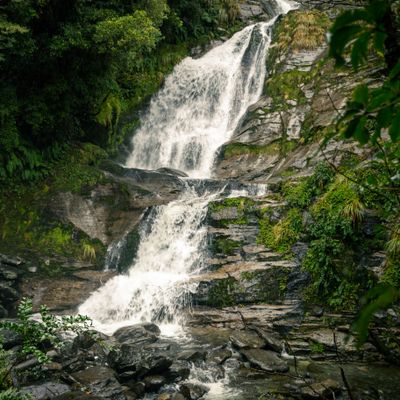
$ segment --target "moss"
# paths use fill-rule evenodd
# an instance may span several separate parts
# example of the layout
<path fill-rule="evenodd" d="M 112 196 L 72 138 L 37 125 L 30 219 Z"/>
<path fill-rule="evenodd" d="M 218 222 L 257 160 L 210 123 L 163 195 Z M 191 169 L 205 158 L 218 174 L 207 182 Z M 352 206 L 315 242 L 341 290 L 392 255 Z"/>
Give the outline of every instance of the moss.
<path fill-rule="evenodd" d="M 230 239 L 224 238 L 217 238 L 213 241 L 212 245 L 212 249 L 213 253 L 218 253 L 226 255 L 233 255 L 243 244 L 242 242 L 238 242 Z"/>
<path fill-rule="evenodd" d="M 267 145 L 263 146 L 254 145 L 241 143 L 232 143 L 225 146 L 223 150 L 223 158 L 225 159 L 236 156 L 245 155 L 257 155 L 255 156 L 264 155 L 278 155 L 281 148 L 279 142 L 274 142 Z"/>
<path fill-rule="evenodd" d="M 324 345 L 322 343 L 314 342 L 310 342 L 309 345 L 311 352 L 315 354 L 320 354 L 324 353 L 325 349 Z"/>
<path fill-rule="evenodd" d="M 300 211 L 294 208 L 289 210 L 284 218 L 281 219 L 277 224 L 273 224 L 267 214 L 264 218 L 260 220 L 259 225 L 260 229 L 257 241 L 269 248 L 280 253 L 285 253 L 290 252 L 291 246 L 299 240 L 303 227 L 302 216 Z"/>
<path fill-rule="evenodd" d="M 213 220 L 213 225 L 220 227 L 226 227 L 230 225 L 245 225 L 249 223 L 249 218 L 251 215 L 256 213 L 255 206 L 255 202 L 251 199 L 243 197 L 237 198 L 227 198 L 221 201 L 213 202 L 209 204 L 209 212 L 213 213 L 222 211 L 231 208 L 235 208 L 237 212 L 237 216 L 235 218 L 227 219 L 223 219 Z"/>
<path fill-rule="evenodd" d="M 287 104 L 288 100 L 296 101 L 298 105 L 306 104 L 306 98 L 302 88 L 302 86 L 309 82 L 312 76 L 311 72 L 307 72 L 296 70 L 290 70 L 279 74 L 275 74 L 269 79 L 266 82 L 265 92 L 274 100 L 274 109 L 287 109 L 293 106 Z"/>
<path fill-rule="evenodd" d="M 235 292 L 237 291 L 238 287 L 237 281 L 232 277 L 227 278 L 219 280 L 214 282 L 208 293 L 208 298 L 207 302 L 208 306 L 213 307 L 227 307 L 235 305 Z"/>

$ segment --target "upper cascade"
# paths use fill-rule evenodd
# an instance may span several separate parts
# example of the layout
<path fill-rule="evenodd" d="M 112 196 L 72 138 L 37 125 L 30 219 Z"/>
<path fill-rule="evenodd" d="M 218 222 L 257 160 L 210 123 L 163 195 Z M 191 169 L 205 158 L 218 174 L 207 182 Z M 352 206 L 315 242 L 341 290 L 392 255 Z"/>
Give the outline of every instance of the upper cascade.
<path fill-rule="evenodd" d="M 261 94 L 266 73 L 265 60 L 270 41 L 270 28 L 275 21 L 252 25 L 237 33 L 229 40 L 209 52 L 199 59 L 187 58 L 180 63 L 166 80 L 164 87 L 152 100 L 148 111 L 141 121 L 141 126 L 132 139 L 133 151 L 126 162 L 126 167 L 146 169 L 157 169 L 163 167 L 169 167 L 183 171 L 193 178 L 207 178 L 211 177 L 214 158 L 219 147 L 229 140 L 239 121 L 250 105 L 256 102 Z"/>

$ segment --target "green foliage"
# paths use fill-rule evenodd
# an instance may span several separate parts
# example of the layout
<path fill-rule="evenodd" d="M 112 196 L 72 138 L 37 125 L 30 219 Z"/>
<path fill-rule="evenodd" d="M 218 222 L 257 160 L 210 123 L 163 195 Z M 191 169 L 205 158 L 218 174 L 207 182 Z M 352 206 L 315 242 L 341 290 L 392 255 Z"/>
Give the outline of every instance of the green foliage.
<path fill-rule="evenodd" d="M 275 251 L 282 253 L 290 252 L 291 246 L 299 240 L 303 227 L 303 219 L 301 213 L 298 209 L 293 208 L 288 211 L 287 215 L 276 224 L 271 223 L 270 219 L 267 214 L 263 219 L 260 220 L 260 228 L 259 235 L 257 239 L 258 243 L 262 243 L 267 247 Z"/>
<path fill-rule="evenodd" d="M 0 392 L 0 400 L 33 400 L 31 396 L 25 393 L 23 393 L 19 391 L 16 389 L 7 389 L 7 390 Z"/>
<path fill-rule="evenodd" d="M 74 316 L 67 316 L 57 317 L 51 314 L 46 306 L 42 305 L 40 309 L 41 320 L 37 321 L 33 320 L 33 307 L 32 300 L 24 298 L 21 301 L 18 308 L 18 322 L 5 321 L 0 323 L 0 328 L 11 330 L 22 336 L 22 342 L 21 355 L 26 356 L 32 355 L 36 357 L 39 363 L 45 363 L 49 361 L 46 351 L 52 347 L 58 348 L 62 347 L 62 342 L 59 337 L 59 333 L 70 332 L 80 333 L 88 331 L 91 325 L 91 321 L 88 317 L 80 315 Z"/>
<path fill-rule="evenodd" d="M 309 345 L 311 352 L 315 354 L 323 354 L 325 350 L 324 344 L 316 342 L 311 342 Z"/>
<path fill-rule="evenodd" d="M 357 318 L 353 324 L 352 328 L 357 337 L 359 345 L 364 344 L 368 337 L 368 329 L 375 313 L 380 310 L 386 309 L 399 299 L 399 291 L 392 286 L 385 284 L 380 284 L 371 289 L 370 289 L 363 299 L 364 306 L 362 308 Z"/>
<path fill-rule="evenodd" d="M 371 46 L 380 57 L 385 58 L 388 69 L 388 75 L 380 86 L 372 88 L 365 84 L 360 85 L 354 90 L 352 99 L 347 105 L 345 114 L 339 120 L 339 130 L 345 138 L 354 138 L 362 144 L 369 142 L 375 143 L 382 135 L 383 130 L 387 130 L 392 141 L 397 143 L 400 139 L 400 62 L 398 58 L 400 46 L 397 36 L 393 13 L 390 2 L 382 0 L 371 0 L 365 8 L 346 11 L 337 18 L 331 30 L 332 36 L 330 42 L 330 55 L 335 58 L 337 65 L 345 65 L 345 52 L 350 50 L 351 58 L 351 63 L 354 69 L 358 69 L 362 65 L 367 62 Z"/>
<path fill-rule="evenodd" d="M 119 128 L 120 117 L 128 110 L 135 110 L 160 86 L 166 73 L 187 53 L 188 42 L 217 30 L 219 22 L 224 20 L 223 26 L 228 27 L 236 20 L 238 6 L 236 0 L 170 0 L 168 5 L 167 0 L 99 1 L 72 0 L 68 2 L 30 1 L 8 1 L 1 5 L 0 12 L 0 73 L 2 77 L 0 88 L 0 183 L 16 178 L 26 181 L 33 181 L 51 175 L 53 162 L 63 158 L 63 146 L 77 140 L 95 143 L 114 153 L 128 131 Z"/>
<path fill-rule="evenodd" d="M 326 163 L 320 163 L 316 168 L 313 175 L 299 182 L 293 183 L 289 181 L 289 182 L 283 185 L 282 191 L 285 199 L 291 207 L 296 207 L 303 208 L 311 204 L 312 200 L 317 196 L 323 193 L 335 175 L 334 171 L 330 165 Z"/>

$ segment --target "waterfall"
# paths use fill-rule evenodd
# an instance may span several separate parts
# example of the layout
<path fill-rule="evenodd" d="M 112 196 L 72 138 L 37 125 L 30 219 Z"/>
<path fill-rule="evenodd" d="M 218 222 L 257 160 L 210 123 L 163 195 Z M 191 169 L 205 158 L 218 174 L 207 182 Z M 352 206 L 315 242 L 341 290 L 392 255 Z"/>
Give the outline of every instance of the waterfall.
<path fill-rule="evenodd" d="M 214 158 L 219 147 L 229 140 L 234 130 L 250 105 L 256 102 L 261 95 L 265 77 L 265 60 L 269 45 L 273 20 L 265 23 L 260 23 L 247 27 L 227 41 L 198 59 L 187 58 L 180 63 L 166 80 L 164 87 L 153 99 L 147 113 L 141 121 L 141 126 L 132 139 L 133 150 L 125 166 L 146 169 L 166 167 L 182 170 L 194 179 L 211 177 Z M 79 313 L 91 316 L 96 328 L 106 333 L 112 333 L 120 327 L 143 321 L 155 321 L 160 327 L 163 334 L 175 334 L 183 324 L 181 309 L 187 307 L 187 299 L 190 292 L 196 290 L 196 285 L 187 280 L 191 274 L 197 274 L 204 266 L 207 231 L 203 224 L 207 211 L 208 203 L 218 198 L 219 192 L 209 193 L 196 191 L 196 180 L 186 181 L 187 190 L 176 200 L 152 210 L 149 217 L 149 229 L 143 229 L 137 255 L 127 274 L 115 277 L 97 291 L 80 307 Z M 278 0 L 280 12 L 288 12 L 290 7 L 286 1 Z M 112 257 L 119 257 L 112 248 Z"/>
<path fill-rule="evenodd" d="M 239 121 L 250 105 L 257 101 L 261 94 L 265 78 L 265 59 L 270 39 L 271 21 L 250 26 L 234 35 L 230 40 L 215 48 L 199 59 L 187 58 L 180 63 L 166 80 L 164 87 L 152 100 L 148 112 L 141 122 L 141 126 L 132 139 L 133 151 L 125 164 L 129 167 L 148 169 L 157 169 L 163 167 L 170 167 L 184 171 L 193 178 L 210 178 L 216 150 L 230 138 Z"/>

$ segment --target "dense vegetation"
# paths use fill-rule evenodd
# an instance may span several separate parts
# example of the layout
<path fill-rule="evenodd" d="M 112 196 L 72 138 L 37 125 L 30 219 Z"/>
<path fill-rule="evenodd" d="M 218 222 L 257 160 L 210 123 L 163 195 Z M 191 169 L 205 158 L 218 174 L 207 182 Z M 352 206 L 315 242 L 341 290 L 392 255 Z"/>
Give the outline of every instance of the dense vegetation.
<path fill-rule="evenodd" d="M 113 151 L 123 138 L 123 133 L 117 129 L 119 119 L 125 110 L 134 108 L 155 91 L 162 81 L 164 74 L 169 71 L 176 62 L 186 54 L 188 43 L 213 34 L 218 26 L 229 26 L 235 21 L 238 9 L 236 0 L 168 0 L 94 1 L 74 0 L 61 2 L 53 0 L 31 0 L 25 1 L 7 0 L 0 5 L 0 73 L 2 77 L 0 88 L 0 180 L 15 179 L 32 180 L 48 174 L 51 169 L 50 163 L 61 158 L 69 144 L 74 141 L 91 142 Z"/>

